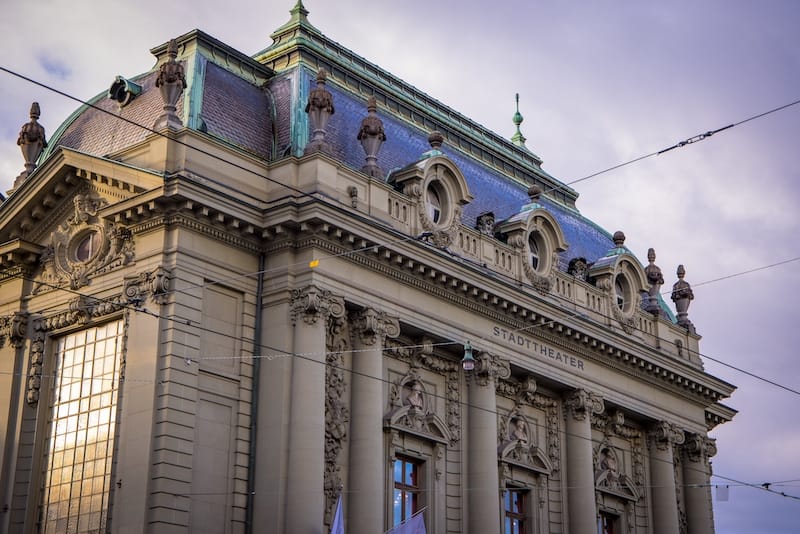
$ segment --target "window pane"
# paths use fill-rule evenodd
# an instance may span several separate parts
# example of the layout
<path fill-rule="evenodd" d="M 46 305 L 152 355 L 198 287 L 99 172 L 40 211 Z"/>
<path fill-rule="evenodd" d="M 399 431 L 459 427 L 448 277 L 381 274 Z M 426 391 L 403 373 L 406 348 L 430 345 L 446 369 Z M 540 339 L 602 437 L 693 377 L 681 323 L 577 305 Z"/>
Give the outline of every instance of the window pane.
<path fill-rule="evenodd" d="M 118 351 L 121 320 L 104 326 L 64 336 L 57 341 L 51 409 L 52 419 L 48 429 L 48 455 L 42 490 L 41 521 L 42 532 L 100 532 L 105 529 L 112 462 L 106 456 L 107 451 L 112 451 L 116 425 L 118 376 L 116 375 L 121 355 Z M 109 379 L 103 379 L 102 374 L 107 369 Z"/>

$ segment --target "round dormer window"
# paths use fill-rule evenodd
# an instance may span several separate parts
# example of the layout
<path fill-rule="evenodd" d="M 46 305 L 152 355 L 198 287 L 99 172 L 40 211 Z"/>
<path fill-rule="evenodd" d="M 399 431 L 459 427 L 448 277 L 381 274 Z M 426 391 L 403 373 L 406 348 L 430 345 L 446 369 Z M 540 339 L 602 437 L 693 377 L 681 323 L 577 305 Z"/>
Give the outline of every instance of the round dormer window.
<path fill-rule="evenodd" d="M 530 232 L 528 239 L 528 247 L 530 264 L 534 271 L 541 272 L 545 268 L 543 255 L 545 252 L 545 245 L 542 236 L 539 232 Z"/>
<path fill-rule="evenodd" d="M 615 278 L 614 285 L 615 298 L 617 307 L 623 312 L 627 313 L 632 310 L 633 300 L 633 296 L 632 287 L 626 276 L 622 274 L 618 274 Z"/>

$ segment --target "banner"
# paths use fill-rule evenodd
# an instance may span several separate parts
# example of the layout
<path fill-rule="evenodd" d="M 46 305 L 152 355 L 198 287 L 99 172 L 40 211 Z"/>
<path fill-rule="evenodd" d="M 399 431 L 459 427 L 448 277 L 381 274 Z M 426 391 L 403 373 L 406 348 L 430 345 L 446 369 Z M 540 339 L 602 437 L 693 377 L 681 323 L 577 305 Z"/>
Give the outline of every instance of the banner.
<path fill-rule="evenodd" d="M 340 493 L 337 503 L 333 519 L 331 526 L 330 534 L 344 534 L 344 523 L 342 507 L 342 498 Z"/>

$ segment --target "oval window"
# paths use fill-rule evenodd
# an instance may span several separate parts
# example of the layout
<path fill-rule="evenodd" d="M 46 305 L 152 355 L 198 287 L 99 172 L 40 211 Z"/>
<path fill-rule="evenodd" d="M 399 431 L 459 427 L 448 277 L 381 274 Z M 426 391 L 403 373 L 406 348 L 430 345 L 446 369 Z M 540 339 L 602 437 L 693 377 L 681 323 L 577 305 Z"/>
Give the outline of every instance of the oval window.
<path fill-rule="evenodd" d="M 428 185 L 426 193 L 426 202 L 428 215 L 430 219 L 434 224 L 438 224 L 442 218 L 442 197 L 437 184 L 432 182 L 432 183 Z"/>
<path fill-rule="evenodd" d="M 99 232 L 95 231 L 92 231 L 85 234 L 78 242 L 75 248 L 74 255 L 75 259 L 80 262 L 86 262 L 93 258 L 97 254 L 100 249 L 101 243 L 101 237 Z"/>

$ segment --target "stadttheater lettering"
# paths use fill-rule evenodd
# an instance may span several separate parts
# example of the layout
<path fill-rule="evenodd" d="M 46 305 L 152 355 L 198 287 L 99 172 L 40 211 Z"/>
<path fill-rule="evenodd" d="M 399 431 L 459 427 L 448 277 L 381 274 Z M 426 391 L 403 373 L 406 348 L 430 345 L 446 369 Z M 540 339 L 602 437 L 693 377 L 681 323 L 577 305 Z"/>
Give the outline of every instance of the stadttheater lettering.
<path fill-rule="evenodd" d="M 548 358 L 558 364 L 584 371 L 585 369 L 583 360 L 570 354 L 565 353 L 532 339 L 512 331 L 507 330 L 496 325 L 493 329 L 493 335 L 501 339 L 509 345 L 514 345 L 522 348 L 538 356 Z"/>

